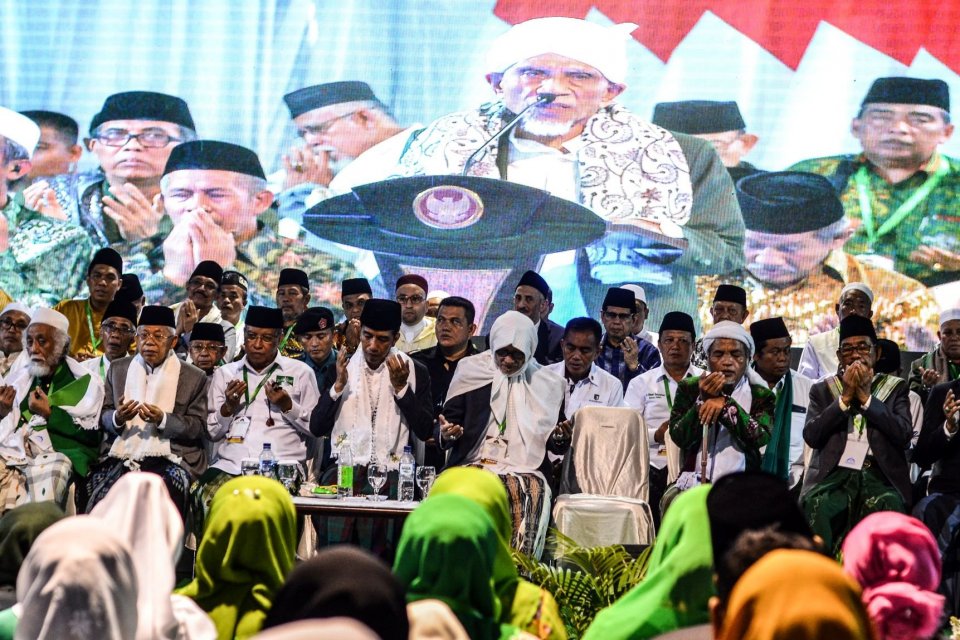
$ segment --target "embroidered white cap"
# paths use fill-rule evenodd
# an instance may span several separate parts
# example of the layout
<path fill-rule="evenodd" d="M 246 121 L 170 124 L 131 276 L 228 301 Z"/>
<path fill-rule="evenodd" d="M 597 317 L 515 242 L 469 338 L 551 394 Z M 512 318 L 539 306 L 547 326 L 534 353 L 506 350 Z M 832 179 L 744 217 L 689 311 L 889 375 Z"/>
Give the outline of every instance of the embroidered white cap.
<path fill-rule="evenodd" d="M 939 326 L 941 326 L 947 322 L 954 320 L 960 320 L 960 307 L 955 307 L 942 311 L 939 317 Z"/>
<path fill-rule="evenodd" d="M 842 289 L 838 298 L 838 299 L 842 299 L 847 292 L 855 290 L 859 291 L 866 295 L 872 305 L 874 301 L 874 295 L 871 289 L 865 284 L 861 282 L 853 282 L 845 285 Z"/>
<path fill-rule="evenodd" d="M 0 313 L 0 317 L 10 311 L 18 311 L 23 313 L 28 316 L 32 316 L 33 312 L 31 308 L 24 304 L 20 302 L 13 301 L 4 306 Z"/>
<path fill-rule="evenodd" d="M 427 297 L 428 300 L 443 300 L 451 296 L 446 291 L 440 290 L 432 290 Z"/>
<path fill-rule="evenodd" d="M 31 318 L 30 326 L 41 324 L 48 325 L 69 334 L 69 322 L 67 318 L 59 312 L 49 308 L 43 307 L 39 307 L 34 312 Z"/>
<path fill-rule="evenodd" d="M 0 106 L 0 135 L 24 147 L 31 157 L 36 147 L 41 135 L 39 126 L 27 117 L 15 111 Z"/>
<path fill-rule="evenodd" d="M 642 302 L 646 304 L 646 300 L 644 288 L 640 286 L 635 284 L 626 284 L 619 287 L 633 292 L 635 296 L 636 301 Z"/>
<path fill-rule="evenodd" d="M 745 345 L 748 349 L 748 360 L 752 357 L 755 350 L 755 344 L 751 335 L 743 326 L 735 322 L 729 321 L 720 321 L 703 336 L 703 343 L 704 351 L 709 354 L 710 348 L 714 341 L 718 339 L 731 339 L 739 341 Z"/>
<path fill-rule="evenodd" d="M 485 68 L 488 73 L 502 73 L 520 61 L 547 53 L 554 53 L 590 65 L 602 73 L 609 81 L 620 84 L 625 82 L 627 70 L 627 44 L 631 34 L 639 26 L 630 22 L 608 26 L 573 18 L 559 17 L 545 17 L 526 21 L 516 25 L 494 40 L 489 50 Z"/>

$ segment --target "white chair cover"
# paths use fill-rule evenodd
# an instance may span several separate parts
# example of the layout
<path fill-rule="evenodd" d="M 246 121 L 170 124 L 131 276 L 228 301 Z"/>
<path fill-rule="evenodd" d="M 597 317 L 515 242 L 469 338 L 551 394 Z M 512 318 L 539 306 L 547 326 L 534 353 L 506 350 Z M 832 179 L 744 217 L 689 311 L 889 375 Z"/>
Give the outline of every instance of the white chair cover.
<path fill-rule="evenodd" d="M 573 441 L 564 463 L 560 493 L 553 511 L 557 529 L 583 546 L 602 546 L 614 544 L 650 544 L 654 536 L 652 513 L 647 503 L 649 492 L 649 452 L 647 431 L 638 412 L 632 408 L 582 407 L 573 418 Z"/>

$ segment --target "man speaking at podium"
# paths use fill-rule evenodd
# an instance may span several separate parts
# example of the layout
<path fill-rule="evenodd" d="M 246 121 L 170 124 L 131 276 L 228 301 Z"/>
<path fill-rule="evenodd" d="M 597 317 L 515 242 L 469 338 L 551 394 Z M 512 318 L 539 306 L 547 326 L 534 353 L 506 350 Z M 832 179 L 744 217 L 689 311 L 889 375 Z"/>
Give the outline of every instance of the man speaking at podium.
<path fill-rule="evenodd" d="M 441 117 L 420 134 L 401 159 L 402 175 L 459 174 L 502 179 L 531 186 L 586 206 L 608 223 L 607 235 L 576 253 L 579 288 L 588 311 L 599 309 L 607 288 L 629 282 L 643 282 L 651 311 L 650 322 L 656 325 L 664 313 L 677 309 L 696 317 L 695 274 L 722 274 L 742 266 L 744 228 L 730 178 L 710 144 L 687 135 L 668 132 L 630 113 L 615 102 L 626 88 L 627 42 L 636 25 L 622 24 L 609 27 L 571 18 L 542 18 L 520 23 L 495 40 L 487 57 L 487 79 L 498 99 L 473 110 Z M 666 268 L 661 257 L 638 251 L 652 233 L 678 240 L 683 252 Z"/>

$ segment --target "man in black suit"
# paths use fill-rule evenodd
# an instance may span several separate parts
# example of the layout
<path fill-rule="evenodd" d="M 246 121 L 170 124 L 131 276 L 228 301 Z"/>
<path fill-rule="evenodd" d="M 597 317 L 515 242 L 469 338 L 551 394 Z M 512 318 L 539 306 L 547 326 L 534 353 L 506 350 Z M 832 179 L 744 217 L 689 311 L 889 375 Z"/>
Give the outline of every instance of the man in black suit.
<path fill-rule="evenodd" d="M 89 483 L 91 490 L 88 512 L 103 497 L 122 475 L 132 468 L 160 475 L 181 515 L 185 516 L 189 486 L 206 470 L 207 460 L 203 441 L 207 416 L 207 376 L 201 369 L 179 360 L 173 350 L 178 340 L 174 313 L 169 307 L 147 306 L 141 311 L 136 334 L 137 354 L 113 361 L 106 375 L 101 426 L 115 436 L 106 459 L 92 471 Z"/>
<path fill-rule="evenodd" d="M 928 493 L 914 508 L 913 515 L 925 523 L 936 536 L 944 562 L 940 592 L 947 597 L 947 609 L 954 614 L 960 610 L 960 564 L 958 560 L 958 519 L 960 515 L 960 438 L 956 437 L 960 424 L 960 379 L 933 386 L 924 410 L 923 426 L 913 454 L 913 461 L 922 467 L 933 465 L 933 472 L 929 482 Z"/>
<path fill-rule="evenodd" d="M 870 319 L 850 314 L 841 321 L 839 331 L 840 345 L 837 353 L 840 363 L 837 375 L 827 377 L 813 385 L 803 435 L 806 442 L 814 451 L 803 485 L 801 503 L 813 530 L 824 539 L 826 549 L 832 553 L 839 551 L 844 535 L 865 516 L 876 511 L 907 511 L 911 489 L 905 451 L 909 447 L 912 434 L 907 384 L 905 380 L 873 371 L 878 355 L 876 332 Z"/>
<path fill-rule="evenodd" d="M 537 330 L 538 343 L 533 358 L 541 365 L 551 364 L 563 360 L 561 342 L 564 331 L 564 327 L 544 317 L 548 309 L 552 295 L 550 288 L 544 279 L 534 271 L 527 271 L 522 276 L 516 288 L 514 298 L 514 310 L 526 315 L 534 324 Z"/>

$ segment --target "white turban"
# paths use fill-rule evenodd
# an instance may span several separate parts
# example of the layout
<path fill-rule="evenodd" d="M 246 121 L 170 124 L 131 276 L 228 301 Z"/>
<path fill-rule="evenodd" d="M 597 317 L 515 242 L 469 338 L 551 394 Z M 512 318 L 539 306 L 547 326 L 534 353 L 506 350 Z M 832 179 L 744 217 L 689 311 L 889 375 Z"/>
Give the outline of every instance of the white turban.
<path fill-rule="evenodd" d="M 729 321 L 721 321 L 705 334 L 703 341 L 704 352 L 709 355 L 710 348 L 715 340 L 720 339 L 731 339 L 739 341 L 745 345 L 748 351 L 747 356 L 748 360 L 752 358 L 755 348 L 754 342 L 749 332 L 741 325 L 735 322 Z"/>
<path fill-rule="evenodd" d="M 638 25 L 629 23 L 605 26 L 578 19 L 561 17 L 550 17 L 530 20 L 516 25 L 495 40 L 489 50 L 486 66 L 487 73 L 502 73 L 520 61 L 551 52 L 594 67 L 613 83 L 621 84 L 625 82 L 627 70 L 627 40 Z"/>
<path fill-rule="evenodd" d="M 838 299 L 842 299 L 847 293 L 854 290 L 859 291 L 866 295 L 872 306 L 874 299 L 874 295 L 871 289 L 865 284 L 861 282 L 852 282 L 845 285 L 842 289 Z"/>
<path fill-rule="evenodd" d="M 947 309 L 942 312 L 939 317 L 939 326 L 943 325 L 947 322 L 954 320 L 960 320 L 960 307 L 956 307 Z"/>
<path fill-rule="evenodd" d="M 431 291 L 427 297 L 427 300 L 443 300 L 451 296 L 446 291 L 440 290 L 434 290 L 436 291 Z"/>
<path fill-rule="evenodd" d="M 28 118 L 15 111 L 0 106 L 0 135 L 21 146 L 32 156 L 41 135 L 39 126 Z"/>
<path fill-rule="evenodd" d="M 12 311 L 18 311 L 23 313 L 30 317 L 33 313 L 32 309 L 23 303 L 14 301 L 7 304 L 0 312 L 0 316 Z"/>
<path fill-rule="evenodd" d="M 39 307 L 34 312 L 31 318 L 30 326 L 41 324 L 49 325 L 69 335 L 69 322 L 67 318 L 59 312 L 49 308 Z"/>

